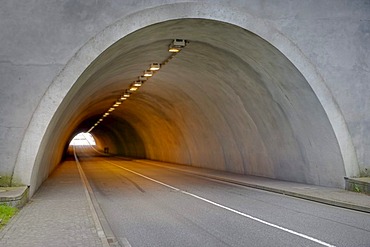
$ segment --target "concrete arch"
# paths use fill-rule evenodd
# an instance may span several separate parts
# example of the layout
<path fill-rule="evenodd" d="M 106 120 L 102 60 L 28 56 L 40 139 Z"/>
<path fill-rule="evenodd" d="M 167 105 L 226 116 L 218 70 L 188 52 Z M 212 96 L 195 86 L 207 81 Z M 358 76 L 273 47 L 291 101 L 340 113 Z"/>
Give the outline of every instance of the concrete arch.
<path fill-rule="evenodd" d="M 82 81 L 80 75 L 86 76 L 89 74 L 88 68 L 103 52 L 122 38 L 138 30 L 156 23 L 185 18 L 198 18 L 212 20 L 231 24 L 242 28 L 256 34 L 271 44 L 289 59 L 304 77 L 316 95 L 330 122 L 339 145 L 346 176 L 354 176 L 358 174 L 358 167 L 354 148 L 343 117 L 324 81 L 313 65 L 304 55 L 297 46 L 281 33 L 271 24 L 250 14 L 235 9 L 222 6 L 197 3 L 175 3 L 144 10 L 124 17 L 95 36 L 78 51 L 52 83 L 41 100 L 28 126 L 19 151 L 14 172 L 14 179 L 18 180 L 25 184 L 31 185 L 31 193 L 33 193 L 54 167 L 47 169 L 42 168 L 40 150 L 46 148 L 46 142 L 43 138 L 48 129 L 53 129 L 58 119 L 55 113 L 59 111 L 63 102 L 68 102 L 83 85 L 75 82 Z M 52 157 L 57 161 L 61 157 Z M 62 106 L 68 108 L 68 104 Z"/>

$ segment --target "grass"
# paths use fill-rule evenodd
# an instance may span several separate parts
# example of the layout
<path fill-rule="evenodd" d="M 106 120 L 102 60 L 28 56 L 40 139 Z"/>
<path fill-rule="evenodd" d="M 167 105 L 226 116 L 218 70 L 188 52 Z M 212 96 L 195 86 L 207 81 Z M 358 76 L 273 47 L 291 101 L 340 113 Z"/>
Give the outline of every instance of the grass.
<path fill-rule="evenodd" d="M 356 184 L 354 184 L 354 191 L 360 193 L 361 192 L 361 188 Z"/>
<path fill-rule="evenodd" d="M 18 209 L 13 207 L 2 204 L 0 204 L 0 229 L 6 225 L 9 221 L 18 211 Z"/>

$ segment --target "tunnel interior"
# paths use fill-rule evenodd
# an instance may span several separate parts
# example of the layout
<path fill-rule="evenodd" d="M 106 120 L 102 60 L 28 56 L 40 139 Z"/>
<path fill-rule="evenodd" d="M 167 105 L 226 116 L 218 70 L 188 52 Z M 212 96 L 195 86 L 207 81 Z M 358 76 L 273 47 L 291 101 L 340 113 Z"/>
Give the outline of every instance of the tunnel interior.
<path fill-rule="evenodd" d="M 158 23 L 138 30 L 124 37 L 104 51 L 81 75 L 62 102 L 48 127 L 38 154 L 39 166 L 33 172 L 33 177 L 46 178 L 64 157 L 69 143 L 76 134 L 90 129 L 149 65 L 154 62 L 161 63 L 169 57 L 168 46 L 174 38 L 185 39 L 189 44 L 163 67 L 135 93 L 91 131 L 97 143 L 98 150 L 108 146 L 110 153 L 135 158 L 141 158 L 214 169 L 230 172 L 333 187 L 342 187 L 345 172 L 341 153 L 331 125 L 323 108 L 309 84 L 295 66 L 275 47 L 260 37 L 240 27 L 217 21 L 202 19 L 179 19 Z"/>

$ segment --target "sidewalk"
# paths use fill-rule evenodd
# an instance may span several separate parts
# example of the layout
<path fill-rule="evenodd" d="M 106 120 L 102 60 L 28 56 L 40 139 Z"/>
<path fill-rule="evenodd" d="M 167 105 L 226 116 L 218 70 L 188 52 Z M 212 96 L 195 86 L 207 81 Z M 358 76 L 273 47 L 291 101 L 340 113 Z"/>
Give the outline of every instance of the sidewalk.
<path fill-rule="evenodd" d="M 291 196 L 340 207 L 370 213 L 370 196 L 360 193 L 353 192 L 342 189 L 303 184 L 253 176 L 241 175 L 214 170 L 206 169 L 195 167 L 145 160 L 135 160 L 136 162 L 160 166 L 179 171 L 192 174 L 232 183 L 268 191 Z"/>
<path fill-rule="evenodd" d="M 56 247 L 66 246 L 71 247 L 101 247 L 102 243 L 97 233 L 90 211 L 81 179 L 74 161 L 66 161 L 54 172 L 40 188 L 40 190 L 33 196 L 31 200 L 10 222 L 4 229 L 0 230 L 0 246 L 15 247 L 47 247 L 51 246 Z"/>

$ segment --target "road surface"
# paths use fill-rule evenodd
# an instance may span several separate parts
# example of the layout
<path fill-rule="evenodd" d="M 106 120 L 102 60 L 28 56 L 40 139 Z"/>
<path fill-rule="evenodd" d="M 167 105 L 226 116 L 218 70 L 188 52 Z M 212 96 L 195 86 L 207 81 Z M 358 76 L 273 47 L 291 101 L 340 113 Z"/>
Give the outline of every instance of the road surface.
<path fill-rule="evenodd" d="M 140 162 L 113 158 L 91 156 L 78 151 L 81 165 L 93 190 L 98 203 L 117 240 L 122 247 L 191 246 L 213 247 L 222 246 L 295 246 L 337 246 L 370 247 L 370 214 L 335 207 L 232 184 Z"/>

